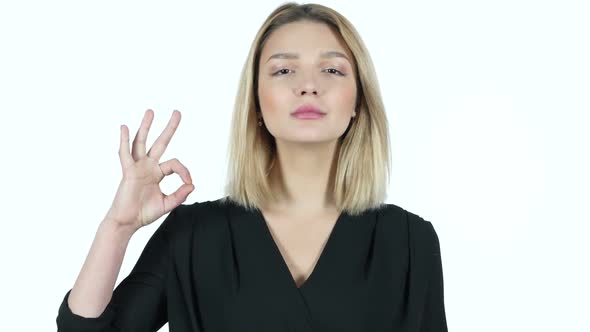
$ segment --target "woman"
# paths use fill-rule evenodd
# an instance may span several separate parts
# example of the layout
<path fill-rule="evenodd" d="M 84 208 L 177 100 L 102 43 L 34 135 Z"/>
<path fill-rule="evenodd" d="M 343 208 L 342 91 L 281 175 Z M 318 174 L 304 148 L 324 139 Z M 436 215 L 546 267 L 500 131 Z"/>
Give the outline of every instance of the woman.
<path fill-rule="evenodd" d="M 320 5 L 287 3 L 274 10 L 259 30 L 245 64 L 233 118 L 227 196 L 218 200 L 182 205 L 194 187 L 189 171 L 176 159 L 157 164 L 180 121 L 180 112 L 174 112 L 168 125 L 146 155 L 145 142 L 154 112 L 147 110 L 130 152 L 127 126 L 121 126 L 120 155 L 124 175 L 111 208 L 100 225 L 86 261 L 72 289 L 66 293 L 57 316 L 58 331 L 156 331 L 168 321 L 170 331 L 446 331 L 442 270 L 438 237 L 430 222 L 393 204 L 383 204 L 389 172 L 389 149 L 386 117 L 369 54 L 351 23 L 334 10 Z M 131 273 L 112 292 L 130 236 L 141 227 L 149 224 L 170 212 L 150 239 Z M 157 185 L 165 175 L 178 173 L 185 183 L 171 196 L 164 196 Z"/>

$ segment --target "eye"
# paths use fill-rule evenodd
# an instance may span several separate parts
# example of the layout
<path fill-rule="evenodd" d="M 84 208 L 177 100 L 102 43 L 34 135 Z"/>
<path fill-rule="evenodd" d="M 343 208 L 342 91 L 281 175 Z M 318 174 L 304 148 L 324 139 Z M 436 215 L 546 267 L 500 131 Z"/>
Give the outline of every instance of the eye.
<path fill-rule="evenodd" d="M 336 72 L 338 74 L 336 75 L 343 76 L 344 76 L 344 74 L 338 70 L 334 68 L 329 68 L 325 70 L 329 71 L 331 70 Z"/>
<path fill-rule="evenodd" d="M 282 68 L 272 74 L 272 76 L 281 76 L 289 73 L 290 69 L 286 68 Z M 342 72 L 334 68 L 329 68 L 325 70 L 328 71 L 333 74 L 335 74 L 341 76 L 345 76 Z"/>
<path fill-rule="evenodd" d="M 272 74 L 272 76 L 280 76 L 284 74 L 286 74 L 288 73 L 284 71 L 289 71 L 289 69 L 287 68 L 283 68 L 281 69 L 280 69 Z"/>

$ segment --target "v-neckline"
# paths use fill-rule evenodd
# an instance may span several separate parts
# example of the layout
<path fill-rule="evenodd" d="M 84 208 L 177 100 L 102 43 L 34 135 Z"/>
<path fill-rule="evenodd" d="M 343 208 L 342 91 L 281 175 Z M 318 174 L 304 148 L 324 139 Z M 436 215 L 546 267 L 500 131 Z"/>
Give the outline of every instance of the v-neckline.
<path fill-rule="evenodd" d="M 301 291 L 305 288 L 309 287 L 310 282 L 318 278 L 318 274 L 321 273 L 322 266 L 326 264 L 325 260 L 329 258 L 331 248 L 336 236 L 340 225 L 345 216 L 345 212 L 343 211 L 339 214 L 315 263 L 310 274 L 300 286 L 298 286 L 278 245 L 273 237 L 269 226 L 265 218 L 260 209 L 256 208 L 255 212 L 262 227 L 265 234 L 265 237 L 271 246 L 272 254 L 281 266 L 282 273 L 290 280 L 290 284 L 297 290 Z"/>

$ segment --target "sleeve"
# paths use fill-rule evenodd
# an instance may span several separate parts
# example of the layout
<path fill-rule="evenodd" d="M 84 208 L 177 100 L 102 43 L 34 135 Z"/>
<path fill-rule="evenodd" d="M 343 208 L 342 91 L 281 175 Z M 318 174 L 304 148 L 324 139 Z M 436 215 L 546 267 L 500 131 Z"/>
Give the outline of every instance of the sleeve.
<path fill-rule="evenodd" d="M 74 314 L 68 306 L 68 300 L 71 288 L 65 295 L 59 308 L 56 320 L 58 332 L 99 332 L 140 331 L 149 332 L 158 330 L 168 321 L 165 285 L 170 258 L 169 236 L 171 225 L 177 222 L 181 209 L 185 206 L 181 204 L 172 210 L 148 241 L 135 265 L 129 275 L 120 282 L 113 292 L 111 300 L 103 312 L 99 317 L 85 317 Z"/>
<path fill-rule="evenodd" d="M 431 244 L 429 268 L 430 270 L 424 308 L 421 332 L 448 332 L 446 317 L 444 299 L 444 288 L 442 264 L 439 239 L 435 230 L 431 222 L 427 220 L 427 229 L 428 239 Z"/>

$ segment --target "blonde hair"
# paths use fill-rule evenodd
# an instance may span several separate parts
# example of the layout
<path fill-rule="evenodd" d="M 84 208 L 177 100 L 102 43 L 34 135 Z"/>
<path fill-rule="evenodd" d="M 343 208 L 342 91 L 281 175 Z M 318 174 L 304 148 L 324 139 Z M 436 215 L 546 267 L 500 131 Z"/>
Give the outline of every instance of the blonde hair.
<path fill-rule="evenodd" d="M 258 208 L 271 200 L 273 194 L 268 177 L 276 156 L 276 148 L 274 137 L 263 127 L 258 126 L 256 112 L 259 108 L 257 90 L 259 59 L 264 44 L 273 31 L 286 24 L 301 21 L 317 22 L 326 24 L 342 38 L 352 54 L 356 76 L 357 90 L 356 115 L 345 132 L 340 138 L 336 156 L 337 160 L 333 190 L 336 205 L 339 211 L 357 215 L 368 209 L 375 209 L 384 204 L 390 175 L 390 162 L 389 141 L 387 120 L 373 64 L 365 45 L 353 25 L 343 16 L 331 8 L 317 4 L 300 4 L 289 2 L 281 5 L 268 16 L 256 35 L 241 73 L 241 77 L 235 102 L 230 134 L 228 154 L 229 159 L 225 198 L 249 209 Z"/>

